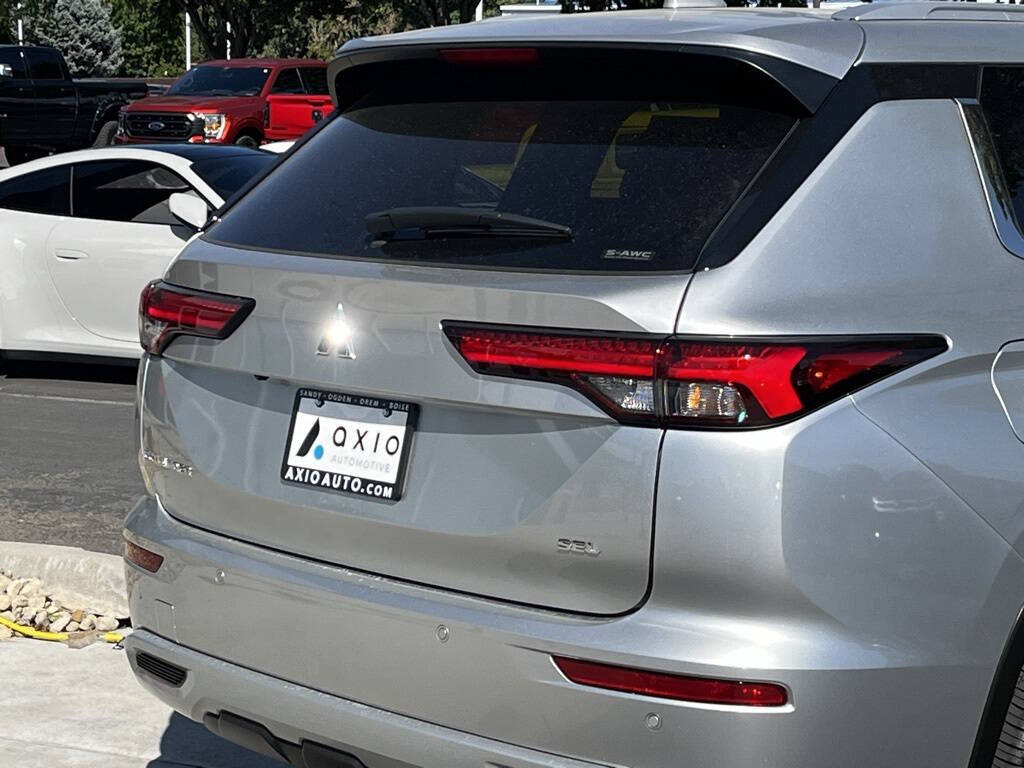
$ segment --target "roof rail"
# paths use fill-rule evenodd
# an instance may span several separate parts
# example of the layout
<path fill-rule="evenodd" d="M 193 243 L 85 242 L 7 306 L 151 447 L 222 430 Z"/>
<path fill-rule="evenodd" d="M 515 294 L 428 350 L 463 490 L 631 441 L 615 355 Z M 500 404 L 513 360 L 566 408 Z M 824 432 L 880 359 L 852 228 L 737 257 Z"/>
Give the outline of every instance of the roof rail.
<path fill-rule="evenodd" d="M 1001 3 L 953 2 L 949 0 L 934 2 L 918 0 L 907 2 L 881 2 L 865 3 L 859 7 L 849 7 L 836 12 L 831 18 L 839 20 L 873 21 L 896 20 L 926 20 L 985 21 L 1024 21 L 1024 5 L 1013 5 Z"/>

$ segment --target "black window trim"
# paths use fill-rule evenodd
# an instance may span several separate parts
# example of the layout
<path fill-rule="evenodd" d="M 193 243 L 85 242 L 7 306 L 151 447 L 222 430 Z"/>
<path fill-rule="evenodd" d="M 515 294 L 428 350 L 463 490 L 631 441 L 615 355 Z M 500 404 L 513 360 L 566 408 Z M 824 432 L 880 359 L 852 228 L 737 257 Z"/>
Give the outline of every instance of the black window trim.
<path fill-rule="evenodd" d="M 1024 259 L 1024 235 L 1014 209 L 1011 196 L 999 158 L 998 151 L 982 107 L 978 99 L 958 99 L 957 103 L 971 147 L 990 214 L 998 237 L 1004 248 L 1016 257 Z"/>

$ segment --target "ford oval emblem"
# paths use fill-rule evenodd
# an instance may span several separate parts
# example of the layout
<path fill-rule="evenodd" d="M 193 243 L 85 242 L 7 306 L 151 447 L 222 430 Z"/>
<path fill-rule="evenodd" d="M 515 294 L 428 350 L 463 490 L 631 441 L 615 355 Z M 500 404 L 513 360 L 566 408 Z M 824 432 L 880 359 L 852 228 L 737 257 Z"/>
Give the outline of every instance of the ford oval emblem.
<path fill-rule="evenodd" d="M 152 131 L 157 132 L 162 131 L 165 127 L 165 123 L 157 121 L 153 121 L 148 124 L 147 128 Z"/>

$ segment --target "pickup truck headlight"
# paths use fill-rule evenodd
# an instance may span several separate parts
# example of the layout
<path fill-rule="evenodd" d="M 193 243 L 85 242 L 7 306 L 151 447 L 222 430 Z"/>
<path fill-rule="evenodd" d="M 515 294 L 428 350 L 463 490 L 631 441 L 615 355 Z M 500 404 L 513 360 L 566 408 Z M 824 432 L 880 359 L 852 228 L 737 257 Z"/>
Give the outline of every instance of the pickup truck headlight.
<path fill-rule="evenodd" d="M 204 137 L 207 139 L 221 139 L 226 132 L 228 120 L 224 114 L 199 114 L 196 116 L 202 118 L 204 129 Z"/>

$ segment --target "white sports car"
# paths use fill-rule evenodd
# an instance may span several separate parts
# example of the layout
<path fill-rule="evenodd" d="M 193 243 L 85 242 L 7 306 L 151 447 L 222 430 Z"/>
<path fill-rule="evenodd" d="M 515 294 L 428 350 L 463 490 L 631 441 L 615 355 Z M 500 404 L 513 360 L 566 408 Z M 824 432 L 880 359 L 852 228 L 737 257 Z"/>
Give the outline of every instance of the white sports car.
<path fill-rule="evenodd" d="M 138 300 L 143 287 L 160 275 L 210 211 L 214 211 L 256 175 L 280 159 L 272 154 L 234 146 L 170 144 L 139 147 L 112 147 L 66 153 L 33 161 L 0 171 L 0 355 L 11 358 L 64 353 L 95 356 L 134 358 L 141 354 L 138 338 Z"/>

